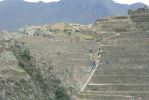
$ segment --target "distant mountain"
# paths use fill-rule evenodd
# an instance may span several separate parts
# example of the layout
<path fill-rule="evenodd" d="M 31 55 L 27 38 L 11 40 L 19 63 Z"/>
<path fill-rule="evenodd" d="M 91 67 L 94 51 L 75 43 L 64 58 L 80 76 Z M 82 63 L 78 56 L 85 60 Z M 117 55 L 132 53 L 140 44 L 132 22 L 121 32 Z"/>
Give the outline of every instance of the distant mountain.
<path fill-rule="evenodd" d="M 106 16 L 125 15 L 127 15 L 127 10 L 131 8 L 132 9 L 136 9 L 136 8 L 144 6 L 144 4 L 138 3 L 131 5 L 118 4 L 111 0 L 62 0 L 58 2 L 46 3 L 40 2 L 36 3 L 32 3 L 26 2 L 22 0 L 5 0 L 1 2 L 0 3 L 0 29 L 12 31 L 14 31 L 23 26 L 28 24 L 33 25 L 37 25 L 53 23 L 60 22 L 68 22 L 84 24 L 88 24 L 92 23 L 97 19 L 102 18 Z"/>

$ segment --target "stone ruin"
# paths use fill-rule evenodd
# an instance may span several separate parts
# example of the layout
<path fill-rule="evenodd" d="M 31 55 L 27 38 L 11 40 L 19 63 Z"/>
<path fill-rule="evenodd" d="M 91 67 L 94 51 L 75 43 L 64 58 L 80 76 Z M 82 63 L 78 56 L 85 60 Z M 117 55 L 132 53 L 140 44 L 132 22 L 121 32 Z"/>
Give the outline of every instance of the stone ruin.
<path fill-rule="evenodd" d="M 84 30 L 88 28 L 87 26 L 78 24 L 68 23 L 62 22 L 64 23 L 58 23 L 51 25 L 51 27 L 49 28 L 54 29 L 60 30 L 58 29 L 63 30 L 68 29 L 68 30 L 72 29 L 70 30 Z"/>
<path fill-rule="evenodd" d="M 149 30 L 149 8 L 145 6 L 144 8 L 139 8 L 136 10 L 128 10 L 128 16 L 120 16 L 108 17 L 101 19 L 96 20 L 96 22 L 92 25 L 92 29 L 95 30 L 110 32 L 125 32 L 137 30 L 139 29 L 140 30 Z"/>
<path fill-rule="evenodd" d="M 15 41 L 15 37 L 14 39 L 13 34 L 6 31 L 0 31 L 0 53 L 1 53 L 5 50 L 11 50 L 12 45 L 14 45 Z"/>
<path fill-rule="evenodd" d="M 107 17 L 103 19 L 98 19 L 92 26 L 93 29 L 96 30 L 104 31 L 105 30 L 111 32 L 111 31 L 120 32 L 118 31 L 122 32 L 120 31 L 124 32 L 129 31 L 131 26 L 132 26 L 131 20 L 126 16 L 117 16 L 115 17 Z"/>
<path fill-rule="evenodd" d="M 139 8 L 136 10 L 130 10 L 132 9 L 128 10 L 128 14 L 131 19 L 134 24 L 135 22 L 136 28 L 138 28 L 144 30 L 149 30 L 149 9 L 146 5 L 144 8 Z"/>
<path fill-rule="evenodd" d="M 149 29 L 149 10 L 147 7 L 143 7 L 133 11 L 131 10 L 128 11 L 129 16 L 119 17 L 121 16 L 115 17 L 111 17 L 99 20 L 97 20 L 93 27 L 96 31 L 107 31 L 102 33 L 103 34 L 101 35 L 106 34 L 105 40 L 104 38 L 101 42 L 100 40 L 99 46 L 102 51 L 100 52 L 99 59 L 100 61 L 97 66 L 84 85 L 79 95 L 77 100 L 149 100 L 149 62 L 149 44 L 149 38 L 148 40 L 149 35 L 149 31 L 145 31 Z M 114 30 L 113 34 L 110 30 L 113 28 L 121 26 L 121 24 L 125 26 L 123 27 L 127 29 L 127 32 L 119 31 L 118 33 Z M 126 28 L 124 23 L 126 22 L 132 25 L 130 28 Z M 129 30 L 133 26 L 134 30 Z M 103 26 L 105 26 L 104 30 L 99 30 L 104 28 L 103 27 Z M 107 37 L 107 34 L 110 34 L 110 36 Z M 129 21 L 127 20 L 125 19 L 129 19 Z"/>
<path fill-rule="evenodd" d="M 4 44 L 0 43 L 0 55 L 4 50 L 3 45 Z"/>

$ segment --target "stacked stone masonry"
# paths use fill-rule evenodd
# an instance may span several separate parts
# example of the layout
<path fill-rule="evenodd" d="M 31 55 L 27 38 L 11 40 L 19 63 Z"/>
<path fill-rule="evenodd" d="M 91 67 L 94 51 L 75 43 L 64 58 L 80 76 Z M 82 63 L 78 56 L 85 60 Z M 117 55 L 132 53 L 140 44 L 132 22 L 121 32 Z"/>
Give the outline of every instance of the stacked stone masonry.
<path fill-rule="evenodd" d="M 139 9 L 132 11 L 134 10 L 128 10 L 128 16 L 119 16 L 111 17 L 107 17 L 103 19 L 98 19 L 92 26 L 93 29 L 96 30 L 105 31 L 112 32 L 110 31 L 119 32 L 123 32 L 130 31 L 139 30 L 137 29 L 142 30 L 149 30 L 149 8 L 147 7 L 143 7 L 145 8 L 137 8 Z"/>
<path fill-rule="evenodd" d="M 149 9 L 145 7 L 146 8 L 139 8 L 139 9 L 135 11 L 130 11 L 129 9 L 129 14 L 128 19 L 129 19 L 129 16 L 131 20 L 126 20 L 129 23 L 135 25 L 140 21 L 142 26 L 139 26 L 140 30 L 135 30 L 119 31 L 118 34 L 120 35 L 115 35 L 117 34 L 116 30 L 112 35 L 115 37 L 108 38 L 104 40 L 99 44 L 99 48 L 102 50 L 100 54 L 99 59 L 100 60 L 97 67 L 94 71 L 95 71 L 92 75 L 90 79 L 85 85 L 85 87 L 81 90 L 80 95 L 79 95 L 77 100 L 149 100 L 149 54 L 148 56 L 149 50 L 149 35 L 148 28 L 144 26 L 148 25 L 149 16 L 145 18 L 147 20 L 145 24 L 143 23 L 143 19 L 140 17 L 142 13 L 147 12 L 146 17 L 149 13 Z M 117 18 L 123 19 L 127 19 L 126 17 L 111 17 L 109 20 L 109 18 L 98 20 L 96 22 L 93 26 L 93 28 L 97 31 L 99 31 L 102 27 L 106 23 L 110 20 L 110 21 L 115 20 L 120 20 Z M 139 12 L 141 14 L 138 16 L 134 16 L 134 14 Z M 110 23 L 106 24 L 114 27 L 110 24 L 116 24 L 114 23 Z M 132 19 L 132 15 L 133 16 L 137 18 L 133 19 Z M 109 33 L 105 30 L 107 34 Z"/>

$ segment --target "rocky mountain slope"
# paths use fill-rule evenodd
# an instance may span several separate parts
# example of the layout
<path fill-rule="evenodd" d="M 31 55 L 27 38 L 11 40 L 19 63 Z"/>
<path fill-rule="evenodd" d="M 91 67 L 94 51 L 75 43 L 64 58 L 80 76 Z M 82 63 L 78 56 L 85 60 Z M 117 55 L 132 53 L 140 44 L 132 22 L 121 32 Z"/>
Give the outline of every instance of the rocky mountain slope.
<path fill-rule="evenodd" d="M 29 74 L 18 65 L 18 61 L 16 57 L 12 51 L 10 50 L 8 50 L 7 40 L 11 38 L 8 38 L 10 35 L 6 32 L 1 32 L 1 39 L 0 37 L 1 42 L 0 53 L 0 100 L 18 100 L 22 99 L 22 100 L 26 99 L 38 100 L 43 99 L 41 90 L 38 86 L 34 84 L 34 80 L 33 82 L 31 75 L 30 77 Z M 6 35 L 7 38 L 5 38 Z"/>
<path fill-rule="evenodd" d="M 50 26 L 46 25 L 42 26 L 31 26 L 20 29 L 20 31 L 15 33 L 1 32 L 1 46 L 2 48 L 0 54 L 0 99 L 5 100 L 13 100 L 11 99 L 18 100 L 70 100 L 70 96 L 71 97 L 77 94 L 82 86 L 89 76 L 89 75 L 93 69 L 93 63 L 97 58 L 97 41 L 95 37 L 95 32 L 84 29 L 88 26 L 80 26 L 70 24 L 66 24 L 70 29 L 63 29 L 60 23 L 56 25 Z M 61 26 L 61 28 L 58 27 Z"/>
<path fill-rule="evenodd" d="M 136 87 L 136 92 L 141 90 L 141 91 L 148 88 L 143 87 L 148 81 L 148 77 L 143 72 L 143 78 L 135 76 L 132 77 L 132 73 L 130 73 L 130 70 L 123 70 L 122 71 L 123 67 L 130 68 L 134 68 L 132 72 L 137 75 L 136 67 L 141 68 L 147 68 L 148 62 L 148 57 L 146 54 L 148 51 L 148 27 L 145 26 L 149 24 L 148 17 L 149 9 L 148 11 L 148 7 L 140 8 L 134 11 L 129 9 L 129 16 L 124 16 L 108 17 L 103 19 L 99 19 L 92 25 L 84 25 L 68 23 L 59 23 L 51 25 L 33 26 L 27 26 L 23 28 L 19 29 L 19 31 L 15 33 L 10 33 L 6 31 L 0 31 L 0 99 L 3 100 L 69 100 L 73 100 L 80 90 L 85 90 L 87 85 L 93 86 L 92 93 L 101 88 L 101 93 L 107 93 L 108 95 L 98 95 L 97 93 L 97 98 L 92 95 L 87 96 L 88 99 L 92 98 L 93 100 L 97 100 L 99 96 L 103 99 L 109 100 L 109 97 L 115 100 L 121 100 L 116 96 L 120 96 L 115 94 L 117 99 L 113 98 L 113 95 L 110 96 L 111 90 L 121 90 L 121 88 L 110 88 L 109 92 L 103 92 L 108 89 L 108 85 L 104 86 L 104 84 L 99 84 L 99 88 L 97 82 L 110 83 L 117 82 L 117 77 L 115 74 L 120 75 L 123 73 L 127 74 L 127 71 L 130 75 L 130 78 L 123 76 L 118 79 L 118 82 L 122 83 L 129 82 L 133 85 L 139 86 L 135 82 L 139 83 L 141 87 L 140 88 Z M 106 64 L 108 71 L 104 70 L 106 66 L 100 66 L 98 70 L 98 74 L 92 77 L 95 83 L 90 85 L 90 81 L 86 81 L 90 75 L 92 76 L 96 69 L 99 64 Z M 113 70 L 110 70 L 112 63 L 118 64 L 118 66 L 113 66 Z M 86 94 L 80 95 L 81 99 L 86 99 Z M 113 74 L 111 81 L 111 77 L 107 74 Z M 130 92 L 132 92 L 133 88 L 129 88 Z M 131 80 L 135 77 L 136 82 Z M 114 70 L 116 67 L 121 70 Z M 117 87 L 117 83 L 115 84 L 111 84 Z M 103 76 L 97 76 L 103 73 Z M 129 87 L 122 89 L 124 91 Z M 120 98 L 124 100 L 127 98 Z M 123 84 L 127 86 L 129 84 Z M 146 98 L 141 100 L 147 100 Z M 144 69 L 144 70 L 146 74 L 146 70 Z"/>

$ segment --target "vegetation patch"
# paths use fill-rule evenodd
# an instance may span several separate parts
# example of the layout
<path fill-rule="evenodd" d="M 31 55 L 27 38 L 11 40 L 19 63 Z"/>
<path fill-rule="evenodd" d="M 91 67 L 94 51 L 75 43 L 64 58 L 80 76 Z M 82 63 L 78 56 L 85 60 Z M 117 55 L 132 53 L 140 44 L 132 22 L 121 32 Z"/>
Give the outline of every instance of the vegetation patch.
<path fill-rule="evenodd" d="M 33 81 L 36 86 L 39 86 L 43 93 L 43 95 L 45 98 L 45 100 L 70 100 L 69 97 L 70 96 L 66 93 L 66 89 L 61 86 L 61 83 L 59 79 L 54 75 L 53 75 L 51 71 L 52 71 L 52 68 L 51 69 L 52 65 L 48 65 L 44 64 L 44 65 L 49 66 L 49 72 L 50 73 L 52 74 L 47 77 L 43 77 L 39 68 L 37 67 L 35 59 L 31 56 L 30 51 L 29 49 L 23 47 L 23 48 L 16 45 L 13 47 L 13 51 L 15 55 L 18 60 L 18 62 L 19 66 L 23 69 L 29 74 Z M 54 95 L 51 95 L 52 94 Z"/>

